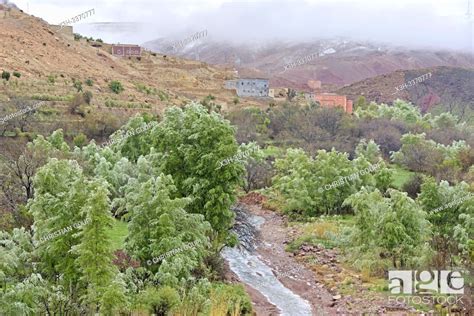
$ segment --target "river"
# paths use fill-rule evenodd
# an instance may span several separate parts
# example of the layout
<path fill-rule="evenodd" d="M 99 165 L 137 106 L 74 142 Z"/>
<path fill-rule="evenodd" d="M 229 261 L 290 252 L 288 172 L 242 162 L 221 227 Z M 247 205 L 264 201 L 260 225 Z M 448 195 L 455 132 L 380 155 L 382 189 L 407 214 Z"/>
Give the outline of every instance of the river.
<path fill-rule="evenodd" d="M 310 304 L 302 298 L 283 285 L 275 276 L 271 268 L 264 263 L 259 257 L 257 252 L 258 244 L 258 233 L 261 226 L 265 222 L 264 218 L 250 214 L 242 205 L 238 205 L 233 208 L 236 215 L 236 223 L 233 230 L 239 237 L 240 243 L 238 247 L 224 249 L 223 256 L 229 264 L 231 270 L 239 277 L 240 281 L 247 284 L 255 289 L 265 296 L 269 302 L 276 306 L 280 311 L 280 315 L 285 316 L 303 316 L 312 315 Z"/>

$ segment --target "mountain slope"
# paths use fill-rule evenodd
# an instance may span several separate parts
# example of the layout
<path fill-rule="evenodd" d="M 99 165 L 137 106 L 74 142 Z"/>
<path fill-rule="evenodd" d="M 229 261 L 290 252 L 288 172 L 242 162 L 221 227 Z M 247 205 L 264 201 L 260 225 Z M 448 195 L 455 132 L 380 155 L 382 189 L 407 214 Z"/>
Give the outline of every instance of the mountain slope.
<path fill-rule="evenodd" d="M 348 95 L 350 99 L 355 99 L 360 95 L 365 96 L 368 101 L 374 101 L 378 103 L 389 103 L 398 98 L 410 101 L 415 104 L 419 105 L 424 112 L 431 111 L 445 111 L 453 113 L 468 121 L 474 121 L 474 70 L 470 69 L 453 67 L 435 67 L 415 70 L 400 70 L 387 75 L 383 75 L 357 82 L 337 90 L 338 93 Z M 400 89 L 400 85 L 407 83 L 411 80 L 429 73 L 432 73 L 420 82 L 406 88 Z"/>
<path fill-rule="evenodd" d="M 143 52 L 142 58 L 124 59 L 110 55 L 110 45 L 81 40 L 76 42 L 57 32 L 43 20 L 28 15 L 17 10 L 12 10 L 9 17 L 0 19 L 0 50 L 1 70 L 20 72 L 22 76 L 16 86 L 11 85 L 4 87 L 14 94 L 19 93 L 26 97 L 35 94 L 49 94 L 70 93 L 73 79 L 85 81 L 88 77 L 94 81 L 94 92 L 97 96 L 96 101 L 114 98 L 120 100 L 152 103 L 160 108 L 170 104 L 180 104 L 186 100 L 205 97 L 210 94 L 218 96 L 221 101 L 230 101 L 234 96 L 232 92 L 223 89 L 224 78 L 231 78 L 232 73 L 224 69 L 213 67 L 201 62 Z M 143 84 L 163 92 L 169 97 L 164 100 L 137 90 L 136 84 Z M 109 94 L 108 84 L 113 80 L 120 80 L 126 89 L 121 96 Z M 56 78 L 54 84 L 48 83 L 48 77 Z"/>
<path fill-rule="evenodd" d="M 204 38 L 190 43 L 176 54 L 180 56 L 198 59 L 213 64 L 221 64 L 235 67 L 239 70 L 252 69 L 260 72 L 261 76 L 271 77 L 271 83 L 274 87 L 289 83 L 291 88 L 308 89 L 306 84 L 308 80 L 320 80 L 324 84 L 330 84 L 340 86 L 402 69 L 414 69 L 441 66 L 448 66 L 474 68 L 474 63 L 468 54 L 443 51 L 413 50 L 372 43 L 351 41 L 342 39 L 320 40 L 305 43 L 273 42 L 268 44 L 252 43 L 241 45 L 214 41 Z M 173 53 L 170 47 L 171 40 L 160 39 L 144 43 L 145 47 L 158 52 Z M 285 69 L 293 62 L 298 65 L 289 69 Z M 299 65 L 297 60 L 302 60 L 303 64 Z"/>

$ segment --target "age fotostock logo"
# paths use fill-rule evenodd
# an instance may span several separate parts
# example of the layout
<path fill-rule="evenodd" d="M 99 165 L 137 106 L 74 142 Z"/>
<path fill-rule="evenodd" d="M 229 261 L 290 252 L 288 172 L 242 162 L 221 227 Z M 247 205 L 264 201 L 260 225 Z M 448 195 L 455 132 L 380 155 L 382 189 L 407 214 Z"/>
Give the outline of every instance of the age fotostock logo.
<path fill-rule="evenodd" d="M 418 294 L 464 294 L 464 279 L 459 271 L 441 270 L 426 271 L 406 270 L 398 270 L 396 271 L 389 271 L 389 289 L 391 294 L 409 294 L 413 295 Z"/>

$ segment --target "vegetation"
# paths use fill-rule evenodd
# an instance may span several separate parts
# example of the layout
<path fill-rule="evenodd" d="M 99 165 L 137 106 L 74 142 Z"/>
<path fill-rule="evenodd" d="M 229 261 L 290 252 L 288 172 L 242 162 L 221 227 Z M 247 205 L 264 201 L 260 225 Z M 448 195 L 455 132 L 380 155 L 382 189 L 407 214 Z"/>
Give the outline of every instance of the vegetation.
<path fill-rule="evenodd" d="M 32 232 L 22 227 L 0 232 L 0 246 L 0 275 L 1 279 L 0 312 L 4 314 L 61 314 L 65 307 L 69 313 L 98 313 L 109 315 L 141 310 L 148 310 L 159 315 L 189 311 L 206 314 L 233 313 L 237 315 L 251 315 L 252 309 L 249 299 L 242 287 L 225 284 L 218 273 L 219 282 L 208 258 L 216 256 L 224 244 L 233 244 L 233 239 L 228 232 L 233 216 L 229 209 L 236 197 L 236 189 L 245 169 L 240 161 L 215 170 L 220 161 L 236 154 L 238 150 L 233 128 L 218 114 L 209 112 L 199 104 L 192 104 L 183 109 L 172 108 L 167 111 L 162 121 L 158 123 L 151 116 L 136 117 L 113 135 L 108 146 L 97 147 L 94 142 L 85 145 L 85 135 L 76 135 L 74 150 L 65 142 L 63 133 L 59 130 L 46 139 L 40 136 L 28 145 L 28 154 L 36 159 L 24 158 L 24 163 L 34 163 L 28 176 L 31 181 L 26 188 L 26 197 L 23 203 L 18 195 L 18 207 L 27 213 L 17 213 L 18 222 L 31 220 L 35 228 Z M 117 227 L 114 216 L 121 218 L 126 227 L 124 244 L 111 234 L 112 227 Z M 195 141 L 203 144 L 203 148 L 195 148 Z"/>
<path fill-rule="evenodd" d="M 115 81 L 111 81 L 109 85 L 110 90 L 115 93 L 118 94 L 124 91 L 124 89 L 121 83 L 121 82 L 114 80 Z"/>
<path fill-rule="evenodd" d="M 10 72 L 4 71 L 2 71 L 1 78 L 7 80 L 5 81 L 9 81 L 10 77 Z"/>
<path fill-rule="evenodd" d="M 78 80 L 73 80 L 73 86 L 77 91 L 78 92 L 82 92 L 83 90 L 82 86 L 82 82 Z"/>
<path fill-rule="evenodd" d="M 91 92 L 79 92 L 70 96 L 33 96 L 37 99 L 69 102 L 69 114 L 78 114 L 82 130 L 58 130 L 47 136 L 37 135 L 31 124 L 35 111 L 11 119 L 1 126 L 3 134 L 28 135 L 32 138 L 25 147 L 9 148 L 0 154 L 0 314 L 93 314 L 113 315 L 145 312 L 163 315 L 252 315 L 252 305 L 242 286 L 227 284 L 219 266 L 221 248 L 237 244 L 236 236 L 229 231 L 234 223 L 233 205 L 239 192 L 261 191 L 269 198 L 269 204 L 306 228 L 289 243 L 288 250 L 296 253 L 304 244 L 340 250 L 345 265 L 368 276 L 385 277 L 388 270 L 470 268 L 474 252 L 474 159 L 472 126 L 461 124 L 452 114 L 424 115 L 413 105 L 399 100 L 392 107 L 359 100 L 353 117 L 337 109 L 329 109 L 313 104 L 287 103 L 264 110 L 257 108 L 236 109 L 223 117 L 215 96 L 206 96 L 202 103 L 168 108 L 161 119 L 148 113 L 132 118 L 122 126 L 118 118 L 93 110 Z M 151 108 L 150 104 L 107 99 L 106 107 Z M 28 100 L 13 99 L 5 109 L 8 115 L 33 104 Z M 137 91 L 168 100 L 167 93 L 136 83 Z M 124 91 L 121 83 L 113 80 L 109 87 L 115 94 Z"/>

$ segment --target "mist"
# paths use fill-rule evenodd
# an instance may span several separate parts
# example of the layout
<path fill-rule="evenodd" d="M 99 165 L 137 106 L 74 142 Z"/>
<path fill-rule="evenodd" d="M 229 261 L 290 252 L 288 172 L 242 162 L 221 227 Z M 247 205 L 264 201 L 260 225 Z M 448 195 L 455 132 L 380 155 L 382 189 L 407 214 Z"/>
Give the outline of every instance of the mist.
<path fill-rule="evenodd" d="M 13 1 L 21 8 L 52 23 L 59 23 L 66 18 L 94 8 L 97 14 L 72 26 L 75 32 L 114 42 L 140 43 L 159 38 L 181 39 L 198 31 L 208 30 L 209 40 L 234 42 L 240 44 L 249 44 L 279 41 L 302 42 L 320 38 L 342 37 L 354 40 L 368 41 L 412 48 L 430 48 L 473 52 L 473 18 L 467 14 L 468 8 L 468 0 L 433 1 L 419 0 L 414 1 L 404 0 L 373 1 L 363 0 L 355 1 L 333 0 L 305 1 L 301 0 L 291 1 L 234 1 L 212 0 L 203 1 L 185 0 L 159 1 L 147 0 L 127 1 L 99 0 L 73 1 L 67 2 L 56 0 Z M 125 27 L 118 28 L 102 22 L 127 22 Z"/>

